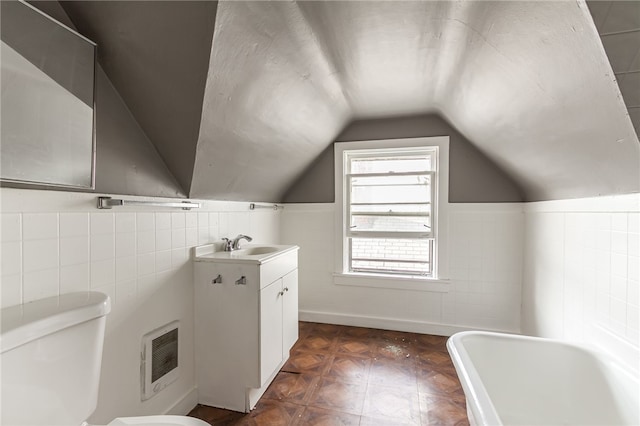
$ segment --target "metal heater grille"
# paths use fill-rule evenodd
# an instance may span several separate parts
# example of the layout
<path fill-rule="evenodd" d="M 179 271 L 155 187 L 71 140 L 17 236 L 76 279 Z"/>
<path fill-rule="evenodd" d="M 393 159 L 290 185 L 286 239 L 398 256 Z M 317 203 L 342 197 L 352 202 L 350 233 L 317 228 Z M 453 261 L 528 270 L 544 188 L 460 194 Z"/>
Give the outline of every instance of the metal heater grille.
<path fill-rule="evenodd" d="M 178 330 L 177 328 L 157 338 L 152 340 L 152 382 L 156 382 L 160 378 L 174 369 L 178 367 Z"/>
<path fill-rule="evenodd" d="M 143 401 L 152 397 L 178 378 L 179 374 L 179 321 L 174 321 L 145 335 L 142 340 L 141 363 L 141 397 Z"/>

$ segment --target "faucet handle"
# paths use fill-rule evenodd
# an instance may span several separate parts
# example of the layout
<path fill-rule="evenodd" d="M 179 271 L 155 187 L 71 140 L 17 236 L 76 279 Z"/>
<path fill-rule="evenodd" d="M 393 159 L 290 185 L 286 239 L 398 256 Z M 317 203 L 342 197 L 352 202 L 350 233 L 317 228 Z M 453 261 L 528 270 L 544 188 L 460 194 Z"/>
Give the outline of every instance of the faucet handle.
<path fill-rule="evenodd" d="M 229 252 L 234 250 L 233 245 L 233 241 L 228 238 L 224 237 L 226 238 L 222 238 L 222 239 L 224 243 L 224 250 L 225 252 Z"/>

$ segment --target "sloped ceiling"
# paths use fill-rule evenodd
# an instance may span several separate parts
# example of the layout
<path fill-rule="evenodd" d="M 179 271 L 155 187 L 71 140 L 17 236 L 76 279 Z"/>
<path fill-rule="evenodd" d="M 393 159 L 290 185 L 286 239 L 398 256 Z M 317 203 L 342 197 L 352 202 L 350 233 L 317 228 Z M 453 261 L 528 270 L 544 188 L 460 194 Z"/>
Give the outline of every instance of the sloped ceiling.
<path fill-rule="evenodd" d="M 192 197 L 238 200 L 278 201 L 351 120 L 435 113 L 442 116 L 520 186 L 527 201 L 638 192 L 640 187 L 639 144 L 614 75 L 586 5 L 583 0 L 546 2 L 436 1 L 219 2 L 217 9 L 208 2 L 119 2 L 71 2 L 63 4 L 80 29 L 94 30 L 107 72 L 176 177 Z M 179 88 L 192 77 L 195 82 L 186 102 L 177 91 L 166 87 L 169 80 Z M 210 51 L 204 53 L 210 22 L 216 17 Z M 203 3 L 186 13 L 182 5 Z M 178 70 L 168 78 L 157 79 L 168 70 Z M 133 53 L 122 53 L 133 46 Z"/>
<path fill-rule="evenodd" d="M 615 1 L 601 0 L 595 1 L 591 0 L 587 3 L 618 83 L 629 113 L 637 134 L 640 133 L 640 3 L 636 1 Z"/>
<path fill-rule="evenodd" d="M 324 149 L 346 120 L 436 111 L 445 117 L 482 151 L 521 186 L 528 201 L 638 191 L 638 141 L 586 5 L 582 2 L 342 2 L 223 2 L 219 6 L 191 195 L 233 198 L 249 195 L 277 201 L 292 178 Z"/>
<path fill-rule="evenodd" d="M 352 113 L 345 97 L 339 71 L 326 56 L 323 48 L 302 13 L 298 4 L 291 2 L 219 2 L 217 19 L 205 92 L 203 110 L 191 191 L 193 197 L 249 200 L 280 201 L 291 184 L 327 146 L 351 118 Z"/>

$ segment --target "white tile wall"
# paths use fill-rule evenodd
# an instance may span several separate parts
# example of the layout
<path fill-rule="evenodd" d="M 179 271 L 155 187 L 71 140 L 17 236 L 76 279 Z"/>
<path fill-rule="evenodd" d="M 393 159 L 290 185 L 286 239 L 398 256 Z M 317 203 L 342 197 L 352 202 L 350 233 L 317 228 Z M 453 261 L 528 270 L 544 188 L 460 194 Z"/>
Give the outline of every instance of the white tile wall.
<path fill-rule="evenodd" d="M 1 283 L 0 304 L 4 307 L 66 292 L 94 289 L 111 295 L 114 309 L 109 316 L 99 407 L 91 421 L 105 423 L 124 412 L 135 414 L 157 413 L 170 406 L 194 385 L 192 374 L 182 378 L 178 389 L 146 405 L 139 403 L 137 376 L 139 336 L 175 318 L 183 321 L 186 335 L 192 335 L 192 287 L 189 248 L 241 233 L 253 236 L 255 242 L 300 244 L 300 309 L 346 320 L 374 318 L 394 320 L 397 327 L 427 325 L 431 331 L 445 333 L 468 328 L 520 331 L 521 307 L 524 333 L 588 342 L 637 355 L 639 333 L 640 279 L 640 213 L 638 196 L 599 200 L 538 203 L 523 205 L 487 204 L 450 204 L 449 234 L 450 291 L 446 293 L 419 292 L 334 285 L 334 212 L 332 204 L 288 205 L 284 212 L 248 211 L 248 203 L 205 202 L 199 211 L 184 212 L 123 208 L 105 212 L 95 210 L 95 195 L 46 191 L 32 191 L 1 188 L 2 210 L 0 217 Z"/>
<path fill-rule="evenodd" d="M 155 231 L 141 230 L 136 233 L 137 245 L 136 251 L 138 254 L 142 254 L 154 252 L 156 249 L 156 235 Z"/>
<path fill-rule="evenodd" d="M 572 200 L 530 204 L 526 208 L 523 314 L 523 332 L 530 334 L 592 344 L 613 352 L 638 352 L 640 329 L 638 322 L 640 301 L 639 287 L 640 275 L 638 268 L 640 261 L 638 242 L 640 218 L 638 211 L 640 196 L 633 194 L 628 196 L 604 197 L 600 199 Z M 605 341 L 601 335 L 611 335 Z M 619 350 L 612 341 L 621 345 Z"/>
<path fill-rule="evenodd" d="M 100 212 L 102 213 L 90 213 L 90 235 L 113 234 L 115 231 L 115 213 Z"/>
<path fill-rule="evenodd" d="M 2 275 L 13 275 L 22 273 L 22 244 L 20 241 L 2 242 Z"/>
<path fill-rule="evenodd" d="M 23 215 L 22 222 L 23 229 L 22 230 L 23 240 L 38 240 L 54 238 L 58 238 L 58 217 L 57 213 L 30 213 Z"/>
<path fill-rule="evenodd" d="M 464 327 L 511 331 L 520 331 L 520 310 L 521 288 L 523 232 L 524 215 L 519 207 L 503 206 L 467 205 L 464 211 L 456 211 L 460 206 L 451 205 L 450 234 L 450 271 L 452 286 L 450 292 L 444 295 L 445 310 L 443 320 L 448 324 Z"/>
<path fill-rule="evenodd" d="M 62 213 L 59 215 L 60 227 L 60 238 L 71 237 L 81 237 L 89 235 L 89 213 Z"/>
<path fill-rule="evenodd" d="M 181 320 L 181 353 L 186 361 L 193 358 L 193 287 L 189 250 L 197 245 L 219 241 L 221 237 L 236 237 L 229 232 L 243 233 L 252 236 L 257 243 L 279 243 L 279 211 L 249 211 L 249 203 L 201 201 L 203 208 L 187 212 L 151 208 L 115 208 L 110 211 L 98 211 L 95 207 L 97 195 L 88 194 L 1 188 L 2 210 L 0 217 L 0 284 L 0 306 L 5 307 L 74 291 L 98 290 L 107 294 L 112 298 L 112 311 L 108 316 L 98 408 L 90 420 L 96 424 L 104 424 L 123 414 L 139 415 L 160 413 L 172 406 L 195 386 L 193 364 L 185 361 L 180 379 L 152 400 L 141 404 L 139 394 L 139 355 L 140 339 L 143 334 L 176 319 Z M 221 217 L 227 225 L 223 234 L 220 227 Z M 162 201 L 145 197 L 139 199 Z"/>
<path fill-rule="evenodd" d="M 0 240 L 3 242 L 16 241 L 20 241 L 22 238 L 22 216 L 19 214 L 4 214 L 1 216 L 0 229 Z"/>
<path fill-rule="evenodd" d="M 282 217 L 283 243 L 299 244 L 300 288 L 299 304 L 302 316 L 358 325 L 369 325 L 445 334 L 464 329 L 472 328 L 511 331 L 520 331 L 520 304 L 523 234 L 523 214 L 521 205 L 503 204 L 449 204 L 449 259 L 450 289 L 447 293 L 342 286 L 333 284 L 334 262 L 334 204 L 329 204 L 287 205 Z"/>
<path fill-rule="evenodd" d="M 204 203 L 205 208 L 191 212 L 149 211 L 131 211 L 124 208 L 106 212 L 89 208 L 85 211 L 46 212 L 46 206 L 41 211 L 12 212 L 10 197 L 3 205 L 1 228 L 2 251 L 1 274 L 3 279 L 1 303 L 3 307 L 69 291 L 104 288 L 115 293 L 115 304 L 121 291 L 128 300 L 136 287 L 138 278 L 169 271 L 185 266 L 189 259 L 189 248 L 219 240 L 223 236 L 234 236 L 240 232 L 253 236 L 256 242 L 273 242 L 279 239 L 279 214 L 265 211 L 248 212 L 248 203 Z M 40 191 L 18 191 L 24 194 L 36 196 Z M 221 234 L 220 222 L 224 224 L 225 234 Z M 3 189 L 3 195 L 16 191 Z M 66 193 L 59 193 L 58 198 L 64 198 Z M 86 194 L 85 198 L 92 199 L 96 197 Z"/>

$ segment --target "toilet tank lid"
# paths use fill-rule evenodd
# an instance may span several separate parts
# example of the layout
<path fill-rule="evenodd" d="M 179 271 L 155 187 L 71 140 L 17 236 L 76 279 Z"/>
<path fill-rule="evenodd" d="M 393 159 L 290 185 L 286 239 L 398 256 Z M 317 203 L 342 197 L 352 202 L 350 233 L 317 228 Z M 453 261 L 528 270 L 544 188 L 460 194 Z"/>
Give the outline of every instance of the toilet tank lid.
<path fill-rule="evenodd" d="M 111 308 L 109 296 L 99 292 L 75 292 L 38 300 L 20 305 L 3 308 L 1 312 L 0 354 L 34 340 L 67 328 L 108 314 Z"/>

